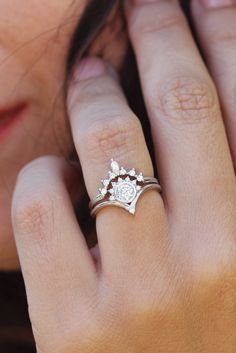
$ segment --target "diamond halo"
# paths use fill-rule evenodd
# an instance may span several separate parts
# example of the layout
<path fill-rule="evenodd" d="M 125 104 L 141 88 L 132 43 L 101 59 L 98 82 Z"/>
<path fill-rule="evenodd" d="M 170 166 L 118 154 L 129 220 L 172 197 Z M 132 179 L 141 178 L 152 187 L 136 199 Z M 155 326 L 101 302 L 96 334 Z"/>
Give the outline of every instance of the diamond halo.
<path fill-rule="evenodd" d="M 149 177 L 144 177 L 142 173 L 137 173 L 134 168 L 127 170 L 119 165 L 116 161 L 112 159 L 111 162 L 111 168 L 106 179 L 102 181 L 102 186 L 99 190 L 99 194 L 92 200 L 90 201 L 89 205 L 91 216 L 95 216 L 99 211 L 105 207 L 112 206 L 116 206 L 124 209 L 135 216 L 137 203 L 142 194 L 150 190 L 156 189 L 160 194 L 162 190 L 157 178 L 151 176 Z"/>
<path fill-rule="evenodd" d="M 138 185 L 144 181 L 143 173 L 137 174 L 134 168 L 128 171 L 124 167 L 120 167 L 118 163 L 112 159 L 111 162 L 111 171 L 108 172 L 109 178 L 102 181 L 103 187 L 99 189 L 100 195 L 105 198 L 107 198 L 111 201 L 116 201 L 127 204 L 131 204 L 135 199 L 137 197 L 138 193 L 141 189 L 141 185 Z"/>

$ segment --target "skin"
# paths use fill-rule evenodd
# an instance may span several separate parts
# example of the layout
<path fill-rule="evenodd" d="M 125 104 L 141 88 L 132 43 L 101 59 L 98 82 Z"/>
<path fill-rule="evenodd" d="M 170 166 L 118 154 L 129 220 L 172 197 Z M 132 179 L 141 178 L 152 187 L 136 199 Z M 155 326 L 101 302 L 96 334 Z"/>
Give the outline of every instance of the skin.
<path fill-rule="evenodd" d="M 29 1 L 21 1 L 20 8 L 17 0 L 8 1 L 6 0 L 1 2 L 0 24 L 0 107 L 20 101 L 27 102 L 27 112 L 23 121 L 14 130 L 9 139 L 1 143 L 0 166 L 0 270 L 19 269 L 19 262 L 14 240 L 10 213 L 12 200 L 12 196 L 18 173 L 22 167 L 39 156 L 48 155 L 67 156 L 72 149 L 73 145 L 64 97 L 63 86 L 66 74 L 65 70 L 68 50 L 70 45 L 71 38 L 88 1 L 80 0 L 73 2 L 73 7 L 71 0 Z M 94 55 L 98 53 L 117 67 L 121 64 L 126 48 L 126 40 L 122 33 L 117 37 L 121 17 L 117 8 L 109 18 L 109 33 L 106 26 L 101 34 L 94 42 L 89 51 Z"/>
<path fill-rule="evenodd" d="M 226 3 L 224 7 L 210 8 L 198 0 L 193 1 L 193 15 L 196 19 L 199 37 L 208 60 L 210 75 L 199 54 L 177 1 L 138 0 L 125 4 L 129 33 L 136 55 L 143 92 L 151 124 L 160 179 L 163 191 L 162 195 L 151 190 L 141 198 L 135 217 L 116 207 L 104 208 L 96 217 L 98 244 L 96 260 L 87 247 L 82 232 L 75 218 L 68 189 L 77 172 L 60 157 L 45 156 L 35 160 L 22 169 L 18 176 L 12 204 L 12 220 L 17 247 L 26 286 L 30 315 L 38 353 L 58 352 L 113 353 L 133 352 L 166 353 L 234 352 L 236 343 L 236 263 L 235 258 L 236 194 L 234 144 L 233 136 L 235 101 L 223 88 L 229 83 L 234 88 L 234 51 L 236 6 Z M 112 157 L 128 168 L 134 166 L 148 176 L 153 176 L 153 167 L 139 121 L 128 106 L 113 70 L 100 59 L 90 57 L 80 62 L 68 93 L 67 104 L 74 143 L 80 159 L 88 193 L 91 198 L 95 196 Z M 219 53 L 228 54 L 219 61 Z"/>

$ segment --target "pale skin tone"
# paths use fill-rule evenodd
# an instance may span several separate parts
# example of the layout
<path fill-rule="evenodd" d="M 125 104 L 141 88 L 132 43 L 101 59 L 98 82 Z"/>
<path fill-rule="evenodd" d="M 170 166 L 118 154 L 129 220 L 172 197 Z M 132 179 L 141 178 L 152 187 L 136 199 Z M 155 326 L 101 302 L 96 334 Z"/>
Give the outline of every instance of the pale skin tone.
<path fill-rule="evenodd" d="M 156 158 L 152 164 L 139 121 L 128 106 L 116 77 L 104 61 L 94 58 L 84 59 L 77 68 L 66 102 L 73 139 L 81 164 L 88 194 L 93 199 L 109 167 L 109 159 L 114 158 L 122 165 L 136 168 L 149 176 L 153 175 L 153 163 L 157 164 L 163 192 L 161 196 L 155 191 L 147 192 L 138 204 L 137 214 L 133 216 L 120 209 L 112 207 L 101 210 L 96 219 L 98 248 L 91 252 L 87 247 L 81 230 L 74 215 L 69 192 L 70 185 L 76 181 L 77 172 L 60 157 L 44 156 L 26 165 L 18 175 L 12 203 L 12 221 L 16 243 L 26 286 L 30 315 L 38 353 L 95 352 L 121 353 L 125 352 L 172 353 L 221 352 L 234 353 L 236 344 L 236 288 L 235 233 L 236 229 L 235 132 L 235 69 L 236 7 L 226 0 L 223 7 L 210 8 L 198 0 L 193 1 L 192 11 L 201 45 L 207 60 L 208 70 L 203 63 L 177 1 L 136 0 L 125 7 L 129 34 L 135 51 L 146 105 L 150 120 L 155 148 Z"/>
<path fill-rule="evenodd" d="M 0 23 L 0 107 L 22 101 L 27 103 L 27 115 L 12 133 L 10 139 L 1 143 L 0 152 L 0 270 L 19 269 L 19 262 L 13 235 L 10 211 L 13 191 L 16 181 L 17 174 L 24 165 L 38 157 L 49 154 L 61 156 L 67 156 L 73 148 L 73 143 L 70 131 L 69 121 L 64 100 L 64 91 L 63 87 L 66 75 L 66 61 L 71 39 L 75 29 L 88 2 L 87 0 L 51 0 L 35 1 L 1 0 Z M 114 22 L 114 31 L 111 24 L 107 33 L 106 27 L 99 38 L 98 37 L 91 48 L 92 54 L 101 53 L 100 47 L 104 47 L 103 57 L 118 68 L 126 49 L 125 39 L 122 33 L 117 39 L 116 30 L 117 26 Z M 103 45 L 107 42 L 107 47 Z"/>

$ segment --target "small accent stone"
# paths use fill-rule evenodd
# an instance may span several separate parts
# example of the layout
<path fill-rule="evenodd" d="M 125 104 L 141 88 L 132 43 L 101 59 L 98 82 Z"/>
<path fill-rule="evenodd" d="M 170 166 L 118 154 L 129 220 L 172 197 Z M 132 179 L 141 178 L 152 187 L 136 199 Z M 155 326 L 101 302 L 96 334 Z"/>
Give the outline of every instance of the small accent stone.
<path fill-rule="evenodd" d="M 112 194 L 109 198 L 110 201 L 115 201 L 115 198 Z"/>
<path fill-rule="evenodd" d="M 142 173 L 140 173 L 137 178 L 138 181 L 144 181 L 144 178 Z"/>
<path fill-rule="evenodd" d="M 141 190 L 141 186 L 138 185 L 136 188 L 137 191 Z"/>
<path fill-rule="evenodd" d="M 103 180 L 102 182 L 105 187 L 107 187 L 109 184 L 109 180 Z"/>
<path fill-rule="evenodd" d="M 105 196 L 107 192 L 107 189 L 105 188 L 101 189 L 100 190 L 100 191 L 103 197 L 104 196 Z"/>
<path fill-rule="evenodd" d="M 130 178 L 128 177 L 125 178 L 126 181 L 130 181 Z"/>
<path fill-rule="evenodd" d="M 127 171 L 122 167 L 120 171 L 120 175 L 123 175 L 127 174 Z"/>
<path fill-rule="evenodd" d="M 120 168 L 118 163 L 116 161 L 112 160 L 111 163 L 111 168 L 113 172 L 115 175 L 119 175 Z"/>
<path fill-rule="evenodd" d="M 136 172 L 135 173 L 135 169 L 133 169 L 129 171 L 129 175 L 131 176 L 135 176 Z"/>
<path fill-rule="evenodd" d="M 110 179 L 114 179 L 116 176 L 116 174 L 109 171 L 109 177 Z"/>
<path fill-rule="evenodd" d="M 113 195 L 114 191 L 113 189 L 109 189 L 108 191 L 111 195 L 112 193 Z"/>

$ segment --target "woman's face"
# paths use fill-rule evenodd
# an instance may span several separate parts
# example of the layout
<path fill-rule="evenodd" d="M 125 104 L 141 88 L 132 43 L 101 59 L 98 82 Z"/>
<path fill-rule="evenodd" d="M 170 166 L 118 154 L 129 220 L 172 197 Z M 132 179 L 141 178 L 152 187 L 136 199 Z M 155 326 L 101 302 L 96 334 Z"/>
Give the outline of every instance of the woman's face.
<path fill-rule="evenodd" d="M 78 24 L 79 19 L 84 11 L 88 0 L 46 0 L 34 1 L 22 0 L 19 5 L 19 0 L 2 0 L 0 15 L 0 269 L 12 269 L 18 267 L 18 260 L 12 231 L 10 215 L 12 194 L 18 172 L 28 162 L 42 155 L 49 154 L 64 155 L 68 154 L 72 146 L 63 97 L 63 86 L 66 74 L 66 61 L 73 33 Z M 106 40 L 103 35 L 100 40 Z"/>

